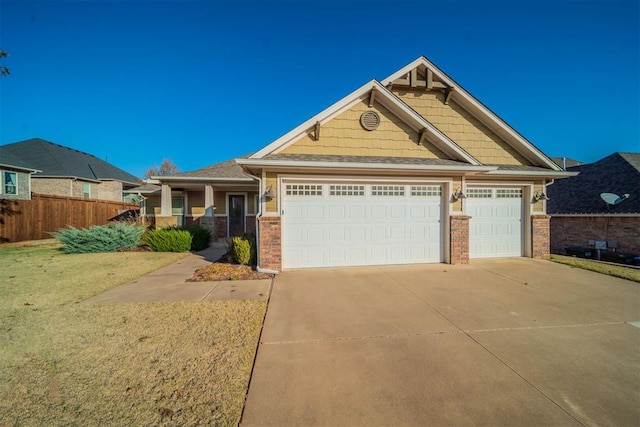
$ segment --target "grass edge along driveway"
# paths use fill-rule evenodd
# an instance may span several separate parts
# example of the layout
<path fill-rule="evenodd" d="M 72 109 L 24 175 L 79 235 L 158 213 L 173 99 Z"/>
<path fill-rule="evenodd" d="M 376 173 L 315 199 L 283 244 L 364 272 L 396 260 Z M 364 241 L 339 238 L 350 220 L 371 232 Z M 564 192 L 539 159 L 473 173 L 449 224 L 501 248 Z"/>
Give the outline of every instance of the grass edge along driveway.
<path fill-rule="evenodd" d="M 204 423 L 210 425 L 234 425 L 239 421 L 265 307 L 262 301 L 223 301 L 102 305 L 79 304 L 83 299 L 119 285 L 182 258 L 184 254 L 150 252 L 66 255 L 51 247 L 30 247 L 0 250 L 0 425 L 191 425 Z"/>

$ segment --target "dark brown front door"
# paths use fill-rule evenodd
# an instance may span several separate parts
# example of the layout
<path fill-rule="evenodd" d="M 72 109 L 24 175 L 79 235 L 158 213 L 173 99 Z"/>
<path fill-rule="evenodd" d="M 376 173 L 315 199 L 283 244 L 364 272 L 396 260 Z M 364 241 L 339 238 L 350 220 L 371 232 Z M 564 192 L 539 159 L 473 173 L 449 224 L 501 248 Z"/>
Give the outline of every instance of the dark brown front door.
<path fill-rule="evenodd" d="M 244 210 L 245 204 L 245 199 L 244 195 L 229 195 L 228 203 L 229 207 L 229 237 L 242 236 L 245 231 L 245 214 Z"/>

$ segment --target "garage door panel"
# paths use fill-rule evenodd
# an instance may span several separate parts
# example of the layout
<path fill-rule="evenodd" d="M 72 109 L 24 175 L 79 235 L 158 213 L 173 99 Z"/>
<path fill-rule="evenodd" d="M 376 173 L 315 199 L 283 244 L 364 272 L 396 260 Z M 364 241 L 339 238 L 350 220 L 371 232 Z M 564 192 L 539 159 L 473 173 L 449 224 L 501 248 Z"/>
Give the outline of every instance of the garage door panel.
<path fill-rule="evenodd" d="M 380 185 L 375 196 L 371 190 L 373 185 L 357 185 L 359 192 L 329 191 L 330 187 L 343 189 L 344 185 L 336 186 L 329 184 L 313 184 L 317 191 L 306 197 L 294 192 L 284 194 L 283 209 L 286 213 L 283 217 L 283 262 L 285 268 L 412 263 L 441 261 L 441 191 L 435 185 L 437 196 L 429 197 L 424 193 L 419 197 L 410 197 L 409 186 L 393 186 L 393 192 L 380 193 Z M 397 189 L 404 188 L 404 193 Z"/>
<path fill-rule="evenodd" d="M 522 222 L 523 206 L 522 191 L 518 189 L 484 189 L 480 190 L 471 188 L 467 191 L 469 196 L 466 200 L 467 211 L 471 217 L 469 228 L 469 253 L 472 258 L 515 256 L 522 256 L 523 251 L 522 246 Z"/>

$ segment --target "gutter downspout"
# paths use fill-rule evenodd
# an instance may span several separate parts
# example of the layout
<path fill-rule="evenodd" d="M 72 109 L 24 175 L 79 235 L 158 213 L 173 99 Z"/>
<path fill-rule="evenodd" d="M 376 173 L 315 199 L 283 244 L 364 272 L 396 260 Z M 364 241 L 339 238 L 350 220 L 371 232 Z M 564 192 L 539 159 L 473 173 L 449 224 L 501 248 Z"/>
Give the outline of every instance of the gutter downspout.
<path fill-rule="evenodd" d="M 258 197 L 259 205 L 258 210 L 256 214 L 255 222 L 256 238 L 256 270 L 259 272 L 268 274 L 277 275 L 279 271 L 267 269 L 260 268 L 260 256 L 259 223 L 259 219 L 262 215 L 262 178 L 247 171 L 247 173 L 258 180 L 259 186 L 259 199 Z"/>

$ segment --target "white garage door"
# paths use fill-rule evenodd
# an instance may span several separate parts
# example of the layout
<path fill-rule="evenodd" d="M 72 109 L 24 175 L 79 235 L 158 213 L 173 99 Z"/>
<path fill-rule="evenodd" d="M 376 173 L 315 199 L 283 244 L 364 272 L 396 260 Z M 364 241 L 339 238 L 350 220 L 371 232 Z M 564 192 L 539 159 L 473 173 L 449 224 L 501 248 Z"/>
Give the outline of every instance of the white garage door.
<path fill-rule="evenodd" d="M 349 183 L 284 183 L 283 188 L 283 267 L 291 268 L 372 265 L 441 262 L 442 208 L 442 189 L 440 185 L 414 185 L 392 184 Z"/>
<path fill-rule="evenodd" d="M 523 202 L 521 188 L 468 188 L 466 202 L 467 212 L 471 217 L 469 227 L 469 257 L 476 258 L 518 256 L 523 256 L 523 231 L 522 224 Z"/>

